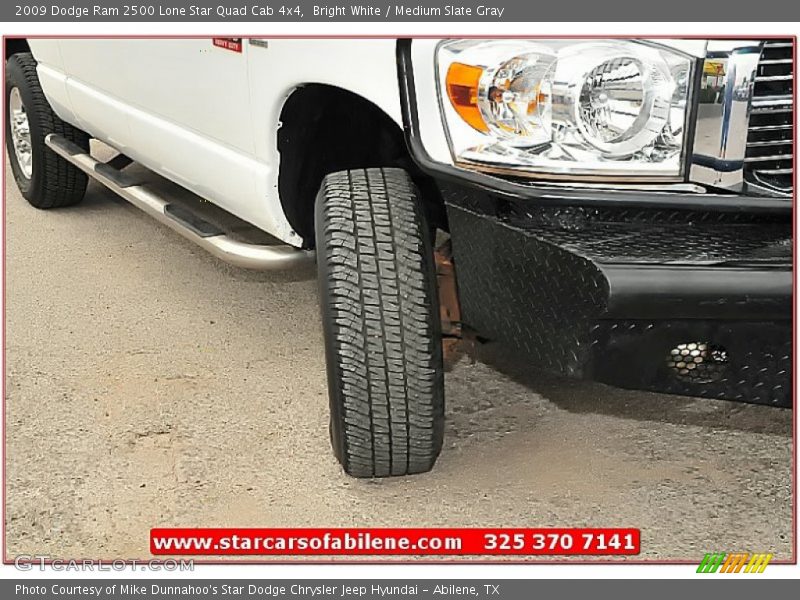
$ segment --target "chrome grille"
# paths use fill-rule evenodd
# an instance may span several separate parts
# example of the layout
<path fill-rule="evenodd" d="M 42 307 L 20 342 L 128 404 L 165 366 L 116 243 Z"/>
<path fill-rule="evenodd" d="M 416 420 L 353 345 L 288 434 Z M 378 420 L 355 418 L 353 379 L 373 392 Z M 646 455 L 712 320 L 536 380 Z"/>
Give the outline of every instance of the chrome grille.
<path fill-rule="evenodd" d="M 745 157 L 744 175 L 749 184 L 774 192 L 787 193 L 792 192 L 793 182 L 793 41 L 789 40 L 769 40 L 764 43 L 756 72 Z"/>

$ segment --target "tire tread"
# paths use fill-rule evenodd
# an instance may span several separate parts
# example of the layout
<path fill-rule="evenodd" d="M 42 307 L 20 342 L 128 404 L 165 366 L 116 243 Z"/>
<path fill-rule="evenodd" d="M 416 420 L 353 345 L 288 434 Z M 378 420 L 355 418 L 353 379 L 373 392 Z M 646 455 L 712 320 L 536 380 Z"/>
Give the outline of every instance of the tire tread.
<path fill-rule="evenodd" d="M 35 208 L 46 209 L 76 205 L 83 199 L 89 179 L 85 173 L 56 154 L 43 142 L 48 133 L 58 134 L 89 152 L 89 136 L 81 130 L 63 121 L 55 114 L 44 95 L 36 70 L 37 62 L 30 53 L 17 53 L 10 58 L 7 67 L 7 89 L 9 84 L 20 87 L 20 93 L 27 93 L 33 101 L 25 102 L 31 129 L 32 145 L 41 149 L 34 156 L 34 172 L 31 182 L 30 189 L 24 190 L 24 182 L 19 182 L 19 174 L 15 171 L 15 175 L 26 198 Z M 44 165 L 42 172 L 37 175 L 37 157 Z M 23 81 L 14 81 L 13 76 L 18 73 Z M 9 145 L 9 151 L 12 161 L 15 161 L 12 149 Z M 24 84 L 26 92 L 21 89 Z"/>
<path fill-rule="evenodd" d="M 404 170 L 387 168 L 347 171 L 328 175 L 323 182 L 318 199 L 318 243 L 323 315 L 327 341 L 333 436 L 339 436 L 337 453 L 347 473 L 361 477 L 395 476 L 430 471 L 442 446 L 444 407 L 440 329 L 432 252 L 422 209 L 413 183 Z"/>

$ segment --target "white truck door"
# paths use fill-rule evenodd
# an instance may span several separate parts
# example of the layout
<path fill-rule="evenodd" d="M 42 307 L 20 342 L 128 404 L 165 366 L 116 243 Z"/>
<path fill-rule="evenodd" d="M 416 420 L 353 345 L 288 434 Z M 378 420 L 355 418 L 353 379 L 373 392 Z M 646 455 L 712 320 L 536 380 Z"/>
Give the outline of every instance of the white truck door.
<path fill-rule="evenodd" d="M 265 179 L 265 167 L 255 160 L 247 64 L 247 45 L 237 38 L 178 39 L 73 39 L 59 40 L 70 103 L 81 127 L 150 168 L 245 219 L 252 202 L 258 202 L 257 189 Z"/>

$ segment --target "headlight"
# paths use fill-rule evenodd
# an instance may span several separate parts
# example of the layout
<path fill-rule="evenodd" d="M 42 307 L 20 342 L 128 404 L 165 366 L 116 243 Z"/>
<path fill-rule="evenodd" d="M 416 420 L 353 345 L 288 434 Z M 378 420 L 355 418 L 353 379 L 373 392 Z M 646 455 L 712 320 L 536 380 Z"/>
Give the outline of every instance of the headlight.
<path fill-rule="evenodd" d="M 682 174 L 684 139 L 692 59 L 674 50 L 642 42 L 617 40 L 500 40 L 496 41 L 461 40 L 441 43 L 437 55 L 441 102 L 450 145 L 455 162 L 463 167 L 521 175 L 552 177 L 577 175 L 603 179 L 638 178 L 678 179 Z"/>

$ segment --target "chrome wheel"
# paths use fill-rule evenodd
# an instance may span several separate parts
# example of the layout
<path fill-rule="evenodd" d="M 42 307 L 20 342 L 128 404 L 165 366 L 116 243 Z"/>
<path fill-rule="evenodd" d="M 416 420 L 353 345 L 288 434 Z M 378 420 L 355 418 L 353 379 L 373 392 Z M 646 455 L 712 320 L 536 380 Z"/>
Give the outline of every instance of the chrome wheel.
<path fill-rule="evenodd" d="M 28 179 L 32 178 L 33 162 L 30 128 L 27 114 L 18 88 L 14 87 L 10 91 L 8 107 L 9 111 L 9 118 L 12 142 L 17 162 L 22 174 Z"/>

